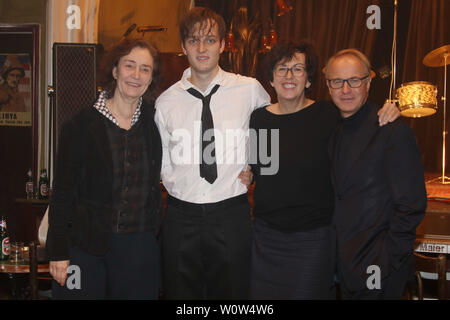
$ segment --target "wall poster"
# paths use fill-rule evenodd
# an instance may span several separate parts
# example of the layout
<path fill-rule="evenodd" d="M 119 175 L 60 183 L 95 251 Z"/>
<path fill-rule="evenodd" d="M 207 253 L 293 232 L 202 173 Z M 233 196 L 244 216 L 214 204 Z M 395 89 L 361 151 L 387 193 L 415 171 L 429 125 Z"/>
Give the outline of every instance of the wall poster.
<path fill-rule="evenodd" d="M 32 126 L 32 82 L 31 63 L 29 54 L 7 53 L 0 52 L 0 126 Z"/>

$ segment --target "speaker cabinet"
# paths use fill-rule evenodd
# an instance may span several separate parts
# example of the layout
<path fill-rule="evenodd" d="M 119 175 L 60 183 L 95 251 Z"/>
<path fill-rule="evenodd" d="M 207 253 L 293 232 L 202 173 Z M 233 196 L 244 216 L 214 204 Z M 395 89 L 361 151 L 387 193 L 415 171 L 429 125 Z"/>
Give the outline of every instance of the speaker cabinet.
<path fill-rule="evenodd" d="M 93 104 L 96 98 L 96 44 L 62 43 L 54 43 L 53 48 L 53 81 L 54 93 L 53 124 L 54 148 L 56 148 L 61 127 L 68 120 L 81 110 Z"/>

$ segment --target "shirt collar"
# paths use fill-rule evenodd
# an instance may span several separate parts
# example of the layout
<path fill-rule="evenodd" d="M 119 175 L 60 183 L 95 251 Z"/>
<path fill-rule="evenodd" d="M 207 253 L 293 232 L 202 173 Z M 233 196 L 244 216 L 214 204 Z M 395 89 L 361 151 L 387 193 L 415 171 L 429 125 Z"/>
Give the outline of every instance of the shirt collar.
<path fill-rule="evenodd" d="M 93 107 L 96 109 L 108 119 L 118 126 L 119 126 L 117 121 L 106 106 L 106 91 L 102 91 L 99 96 L 97 100 L 94 104 Z M 141 113 L 142 97 L 140 97 L 139 100 L 138 105 L 132 117 L 131 123 L 131 127 L 138 121 Z"/>
<path fill-rule="evenodd" d="M 203 92 L 188 80 L 191 76 L 191 69 L 189 66 L 183 73 L 181 80 L 181 87 L 184 91 L 190 88 L 193 88 L 197 90 L 206 96 L 213 88 L 216 84 L 223 85 L 224 85 L 225 75 L 226 77 L 226 72 L 224 71 L 219 67 L 219 70 L 215 77 L 213 78 L 205 92 Z"/>

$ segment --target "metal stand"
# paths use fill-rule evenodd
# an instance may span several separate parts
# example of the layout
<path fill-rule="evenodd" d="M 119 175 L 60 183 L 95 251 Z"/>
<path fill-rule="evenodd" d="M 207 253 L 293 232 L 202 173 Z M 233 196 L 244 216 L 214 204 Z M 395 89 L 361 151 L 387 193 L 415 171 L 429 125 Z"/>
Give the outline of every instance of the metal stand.
<path fill-rule="evenodd" d="M 391 79 L 389 97 L 388 102 L 393 103 L 397 102 L 393 99 L 393 98 L 396 88 L 396 62 L 397 54 L 396 56 L 397 50 L 397 20 L 398 4 L 397 0 L 395 0 L 394 3 L 394 11 L 393 32 L 393 39 L 391 55 L 391 65 L 392 75 Z"/>
<path fill-rule="evenodd" d="M 49 141 L 49 149 L 48 156 L 49 154 L 47 169 L 48 167 L 48 178 L 51 186 L 52 186 L 53 172 L 53 156 L 55 151 L 53 149 L 55 145 L 55 108 L 55 90 L 53 86 L 48 86 L 47 92 L 49 99 L 49 137 L 48 135 Z"/>
<path fill-rule="evenodd" d="M 446 85 L 447 79 L 447 60 L 450 56 L 450 54 L 445 52 L 444 57 L 444 95 L 442 98 L 443 102 L 443 127 L 442 138 L 443 136 L 442 143 L 442 174 L 440 177 L 427 181 L 427 183 L 436 181 L 442 184 L 450 184 L 450 177 L 445 176 L 446 162 L 446 136 L 448 132 L 446 130 L 446 91 L 447 83 Z"/>

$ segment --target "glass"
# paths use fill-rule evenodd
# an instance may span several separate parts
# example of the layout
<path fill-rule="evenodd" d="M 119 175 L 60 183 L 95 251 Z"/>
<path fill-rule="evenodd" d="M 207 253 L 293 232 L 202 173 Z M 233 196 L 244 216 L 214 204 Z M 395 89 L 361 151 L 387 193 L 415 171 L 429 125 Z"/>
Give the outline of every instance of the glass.
<path fill-rule="evenodd" d="M 305 68 L 299 65 L 294 65 L 294 66 L 290 68 L 280 65 L 282 66 L 278 66 L 275 70 L 275 75 L 279 76 L 280 77 L 285 77 L 287 76 L 289 71 L 291 71 L 291 72 L 294 77 L 298 77 L 302 76 L 305 72 Z"/>
<path fill-rule="evenodd" d="M 361 78 L 355 77 L 347 79 L 327 79 L 329 86 L 333 89 L 339 89 L 343 87 L 345 82 L 347 82 L 347 83 L 350 88 L 358 88 L 362 85 L 363 81 L 369 77 L 369 75 L 366 76 Z"/>
<path fill-rule="evenodd" d="M 10 262 L 15 263 L 19 263 L 24 262 L 24 243 L 22 242 L 13 242 L 11 243 L 10 256 Z"/>

